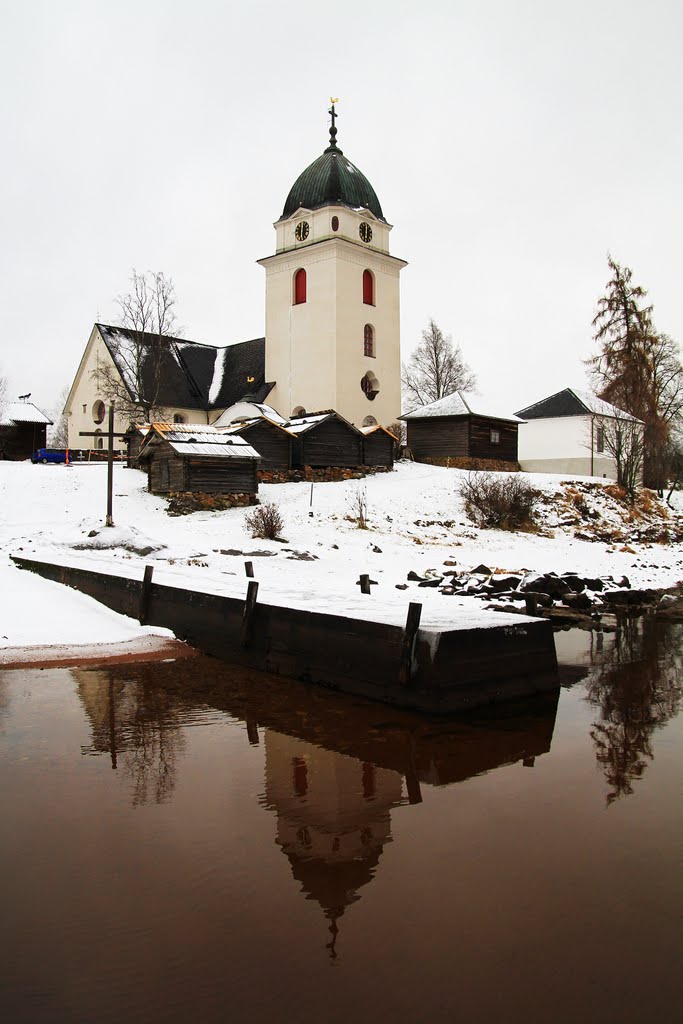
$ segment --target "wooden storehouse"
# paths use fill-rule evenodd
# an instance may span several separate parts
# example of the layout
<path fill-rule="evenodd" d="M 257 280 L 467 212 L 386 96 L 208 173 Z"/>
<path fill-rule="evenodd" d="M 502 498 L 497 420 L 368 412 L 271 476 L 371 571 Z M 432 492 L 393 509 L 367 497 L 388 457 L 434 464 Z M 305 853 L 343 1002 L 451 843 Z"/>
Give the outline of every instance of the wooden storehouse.
<path fill-rule="evenodd" d="M 363 446 L 364 436 L 361 431 L 336 412 L 330 410 L 290 419 L 286 425 L 289 432 L 295 435 L 292 452 L 292 464 L 294 468 L 306 466 L 315 467 L 353 468 L 363 464 Z"/>
<path fill-rule="evenodd" d="M 0 460 L 22 460 L 30 458 L 38 448 L 47 447 L 47 428 L 53 421 L 32 403 L 27 400 L 20 401 L 9 403 L 0 417 Z"/>
<path fill-rule="evenodd" d="M 257 451 L 260 457 L 259 470 L 268 471 L 288 471 L 292 466 L 292 447 L 297 438 L 286 427 L 264 416 L 260 416 L 250 419 L 236 422 L 224 430 L 231 434 L 235 433 L 244 438 L 247 443 Z"/>
<path fill-rule="evenodd" d="M 394 445 L 399 441 L 392 433 L 380 425 L 360 428 L 364 436 L 363 445 L 363 463 L 368 466 L 393 466 L 394 458 Z"/>
<path fill-rule="evenodd" d="M 143 468 L 139 463 L 138 458 L 145 439 L 150 429 L 150 424 L 142 424 L 130 423 L 124 439 L 127 447 L 126 462 L 126 466 L 130 468 Z"/>
<path fill-rule="evenodd" d="M 155 423 L 151 425 L 138 457 L 141 464 L 148 469 L 148 491 L 157 494 L 167 494 L 171 492 L 230 493 L 256 493 L 258 489 L 257 471 L 259 463 L 259 454 L 240 436 L 208 425 Z"/>
<path fill-rule="evenodd" d="M 518 426 L 522 421 L 516 416 L 496 409 L 477 396 L 463 391 L 457 391 L 428 405 L 414 409 L 399 418 L 407 423 L 407 446 L 416 461 L 441 461 L 465 459 L 490 460 L 518 463 Z"/>

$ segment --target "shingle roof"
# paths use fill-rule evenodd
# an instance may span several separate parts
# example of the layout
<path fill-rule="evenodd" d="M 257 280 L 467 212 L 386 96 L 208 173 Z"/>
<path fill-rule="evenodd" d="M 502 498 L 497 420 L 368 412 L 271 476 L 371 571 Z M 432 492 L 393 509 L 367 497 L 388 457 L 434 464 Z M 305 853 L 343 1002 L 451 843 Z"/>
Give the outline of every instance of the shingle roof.
<path fill-rule="evenodd" d="M 399 419 L 404 420 L 472 415 L 515 423 L 520 421 L 517 415 L 498 409 L 484 398 L 465 391 L 454 391 L 453 393 L 424 406 L 416 408 L 400 416 Z"/>
<path fill-rule="evenodd" d="M 224 408 L 233 404 L 248 394 L 265 398 L 274 385 L 265 383 L 265 338 L 257 338 L 221 348 L 207 344 L 164 335 L 160 372 L 161 384 L 156 403 L 160 406 L 200 409 Z M 147 393 L 152 394 L 155 365 L 151 353 L 159 341 L 158 336 L 146 333 L 140 333 L 114 326 L 97 324 L 99 331 L 131 395 L 135 397 L 135 376 L 131 369 L 138 343 L 143 353 L 143 379 L 147 384 Z"/>
<path fill-rule="evenodd" d="M 0 418 L 0 425 L 5 426 L 9 426 L 18 423 L 33 423 L 50 425 L 54 422 L 32 403 L 25 401 L 21 401 L 8 404 L 4 409 Z"/>

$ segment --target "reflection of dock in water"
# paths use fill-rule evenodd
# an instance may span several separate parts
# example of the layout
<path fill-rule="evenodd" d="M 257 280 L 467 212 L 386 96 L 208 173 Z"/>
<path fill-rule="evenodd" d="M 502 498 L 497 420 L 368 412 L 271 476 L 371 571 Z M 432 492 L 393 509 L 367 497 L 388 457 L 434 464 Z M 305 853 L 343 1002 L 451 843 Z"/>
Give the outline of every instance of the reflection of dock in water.
<path fill-rule="evenodd" d="M 258 726 L 405 776 L 411 801 L 419 800 L 419 784 L 448 785 L 520 760 L 529 764 L 550 749 L 559 695 L 559 690 L 447 720 L 384 707 L 254 671 L 227 666 L 217 660 L 201 656 L 189 662 L 113 665 L 95 670 L 72 670 L 92 728 L 92 743 L 83 752 L 110 752 L 131 748 L 153 728 L 156 735 L 178 728 L 200 712 L 219 712 L 244 721 L 250 741 L 258 743 Z"/>
<path fill-rule="evenodd" d="M 400 804 L 421 802 L 423 785 L 444 786 L 518 762 L 528 765 L 550 749 L 560 690 L 449 720 L 429 718 L 230 666 L 201 656 L 189 662 L 123 665 L 73 671 L 91 725 L 92 741 L 83 753 L 110 753 L 114 768 L 117 758 L 139 776 L 134 795 L 143 803 L 149 790 L 158 799 L 169 799 L 179 767 L 175 754 L 183 752 L 183 725 L 220 719 L 224 714 L 245 723 L 248 742 L 264 745 L 264 804 L 276 818 L 275 838 L 306 898 L 318 902 L 328 922 L 330 957 L 336 957 L 339 922 L 346 908 L 360 899 L 360 890 L 373 879 L 386 844 L 392 841 L 391 811 Z"/>

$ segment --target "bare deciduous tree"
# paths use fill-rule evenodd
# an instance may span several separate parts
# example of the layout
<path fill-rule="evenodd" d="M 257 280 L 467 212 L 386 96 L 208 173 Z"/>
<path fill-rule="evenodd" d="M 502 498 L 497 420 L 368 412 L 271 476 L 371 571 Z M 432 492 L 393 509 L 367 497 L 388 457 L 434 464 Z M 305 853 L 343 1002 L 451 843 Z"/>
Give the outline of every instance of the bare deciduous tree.
<path fill-rule="evenodd" d="M 600 441 L 597 446 L 612 457 L 615 461 L 617 473 L 617 484 L 624 488 L 631 500 L 633 500 L 641 481 L 645 446 L 644 437 L 644 425 L 629 415 L 615 410 L 615 416 L 595 418 Z"/>
<path fill-rule="evenodd" d="M 69 386 L 66 385 L 61 389 L 59 397 L 51 413 L 53 424 L 48 433 L 49 442 L 50 446 L 60 448 L 68 448 L 68 419 L 65 409 L 70 390 Z"/>
<path fill-rule="evenodd" d="M 131 281 L 131 291 L 117 298 L 119 313 L 118 325 L 123 329 L 115 341 L 117 370 L 109 365 L 99 365 L 94 373 L 99 388 L 105 398 L 114 402 L 119 412 L 133 420 L 149 422 L 162 411 L 160 402 L 165 366 L 171 353 L 172 336 L 178 337 L 181 332 L 177 324 L 175 312 L 176 301 L 173 281 L 160 272 L 140 274 L 133 270 Z"/>
<path fill-rule="evenodd" d="M 406 408 L 426 405 L 458 390 L 470 391 L 476 388 L 476 377 L 464 359 L 459 345 L 455 343 L 450 335 L 444 335 L 434 320 L 430 319 L 428 325 L 422 332 L 421 341 L 402 368 L 402 381 L 404 404 Z"/>

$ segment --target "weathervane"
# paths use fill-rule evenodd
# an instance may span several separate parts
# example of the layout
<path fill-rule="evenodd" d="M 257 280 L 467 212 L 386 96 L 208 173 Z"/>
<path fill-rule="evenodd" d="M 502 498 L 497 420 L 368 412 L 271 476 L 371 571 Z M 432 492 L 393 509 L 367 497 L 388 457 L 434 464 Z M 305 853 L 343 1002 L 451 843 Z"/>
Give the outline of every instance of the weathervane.
<path fill-rule="evenodd" d="M 331 117 L 331 126 L 329 130 L 330 136 L 330 148 L 336 148 L 336 139 L 337 131 L 335 123 L 336 119 L 338 116 L 335 109 L 335 104 L 340 100 L 337 98 L 330 97 L 331 107 L 328 112 Z"/>

